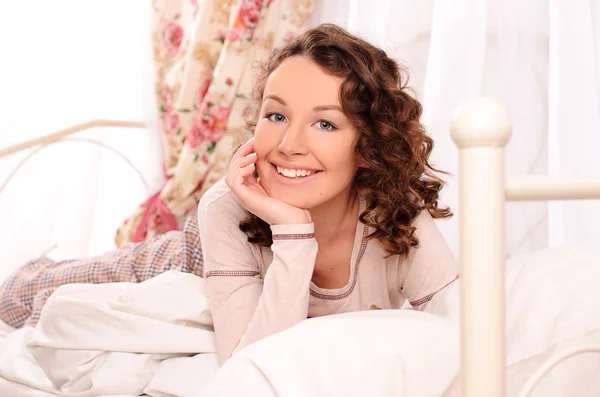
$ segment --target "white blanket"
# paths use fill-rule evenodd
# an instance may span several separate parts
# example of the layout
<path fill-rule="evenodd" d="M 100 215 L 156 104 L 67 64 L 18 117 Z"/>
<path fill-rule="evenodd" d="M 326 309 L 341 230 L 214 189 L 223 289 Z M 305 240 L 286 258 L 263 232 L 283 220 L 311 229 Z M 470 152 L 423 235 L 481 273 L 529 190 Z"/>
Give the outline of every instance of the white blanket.
<path fill-rule="evenodd" d="M 224 365 L 202 391 L 201 397 L 258 396 L 262 397 L 295 396 L 347 397 L 372 396 L 460 397 L 458 354 L 459 300 L 459 283 L 454 283 L 431 301 L 426 310 L 435 316 L 407 311 L 378 311 L 351 313 L 308 320 L 286 331 L 260 341 L 239 352 Z M 585 345 L 600 345 L 600 291 L 597 286 L 600 275 L 600 248 L 591 246 L 573 246 L 544 250 L 509 260 L 506 264 L 506 278 L 507 397 L 516 397 L 527 379 L 547 360 L 562 352 Z M 586 354 L 571 358 L 552 370 L 535 389 L 531 397 L 591 397 L 600 395 L 600 354 Z"/>
<path fill-rule="evenodd" d="M 398 393 L 402 396 L 420 396 L 422 391 L 443 389 L 454 376 L 458 358 L 457 335 L 449 323 L 428 314 L 408 311 L 374 311 L 339 315 L 305 321 L 287 331 L 274 335 L 239 353 L 220 372 L 215 351 L 214 336 L 203 279 L 189 274 L 169 272 L 139 284 L 125 283 L 90 285 L 66 285 L 58 289 L 46 303 L 37 327 L 21 329 L 8 334 L 0 346 L 0 397 L 63 397 L 134 396 L 143 394 L 154 397 L 233 397 L 242 392 L 246 395 L 269 396 L 322 395 L 338 396 L 340 390 L 349 397 L 365 395 L 369 391 Z M 249 385 L 255 385 L 252 389 L 241 390 L 234 385 Z M 317 354 L 296 354 L 301 346 L 304 353 L 312 351 Z M 329 360 L 319 360 L 318 353 L 327 356 Z M 331 378 L 332 370 L 341 376 Z M 437 374 L 436 381 L 432 379 L 431 371 Z M 249 363 L 239 367 L 236 362 Z"/>
<path fill-rule="evenodd" d="M 180 397 L 295 396 L 306 395 L 358 397 L 366 395 L 429 396 L 458 397 L 458 284 L 453 285 L 433 300 L 427 309 L 436 315 L 401 310 L 352 313 L 308 320 L 245 348 L 218 370 L 212 325 L 203 279 L 189 274 L 169 272 L 140 284 L 67 285 L 58 289 L 47 302 L 37 327 L 11 331 L 0 326 L 0 366 L 0 397 L 74 397 L 125 396 Z M 574 248 L 547 250 L 507 262 L 507 394 L 514 397 L 524 382 L 545 360 L 561 351 L 585 344 L 600 344 L 600 294 L 597 285 L 600 275 L 600 248 Z M 554 369 L 532 396 L 600 396 L 600 355 L 582 355 Z"/>
<path fill-rule="evenodd" d="M 200 372 L 195 377 L 213 374 L 217 368 L 217 362 L 212 322 L 205 294 L 204 280 L 193 275 L 174 272 L 168 272 L 140 284 L 122 283 L 93 285 L 73 284 L 60 287 L 47 302 L 37 327 L 20 329 L 7 335 L 0 346 L 0 396 L 28 396 L 96 397 L 106 395 L 141 395 L 149 385 L 154 389 L 164 389 L 165 382 L 157 383 L 155 378 L 169 380 L 161 373 L 172 371 L 173 358 L 200 355 L 203 368 L 194 367 Z"/>

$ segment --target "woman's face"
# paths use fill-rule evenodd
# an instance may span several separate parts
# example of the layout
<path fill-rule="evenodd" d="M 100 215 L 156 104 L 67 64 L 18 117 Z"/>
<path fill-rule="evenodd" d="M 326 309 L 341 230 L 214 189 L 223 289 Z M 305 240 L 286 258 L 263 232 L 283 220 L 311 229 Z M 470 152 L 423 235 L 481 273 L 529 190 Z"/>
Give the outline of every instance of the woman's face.
<path fill-rule="evenodd" d="M 269 77 L 266 84 L 258 122 L 255 131 L 255 150 L 257 154 L 257 170 L 262 184 L 269 196 L 300 208 L 309 209 L 341 196 L 348 197 L 357 168 L 355 149 L 358 133 L 355 127 L 342 111 L 339 92 L 343 79 L 327 74 L 314 62 L 304 57 L 297 56 L 286 59 Z"/>

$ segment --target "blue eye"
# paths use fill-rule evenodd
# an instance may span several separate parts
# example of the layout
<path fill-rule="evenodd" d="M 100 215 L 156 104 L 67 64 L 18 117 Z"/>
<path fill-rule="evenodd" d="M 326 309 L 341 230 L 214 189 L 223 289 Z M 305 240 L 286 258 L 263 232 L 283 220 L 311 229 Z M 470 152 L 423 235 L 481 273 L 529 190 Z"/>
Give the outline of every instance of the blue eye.
<path fill-rule="evenodd" d="M 321 120 L 317 122 L 317 127 L 323 130 L 327 131 L 331 131 L 336 129 L 336 128 L 333 124 L 329 122 L 324 120 Z"/>
<path fill-rule="evenodd" d="M 281 123 L 286 121 L 286 117 L 278 113 L 272 113 L 267 115 L 267 119 L 274 122 Z"/>

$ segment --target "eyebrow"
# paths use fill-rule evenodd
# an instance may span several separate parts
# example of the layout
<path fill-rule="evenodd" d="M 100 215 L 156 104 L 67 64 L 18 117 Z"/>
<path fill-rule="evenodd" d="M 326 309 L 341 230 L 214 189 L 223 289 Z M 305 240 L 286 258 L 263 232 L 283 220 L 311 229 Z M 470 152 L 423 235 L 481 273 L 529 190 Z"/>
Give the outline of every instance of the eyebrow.
<path fill-rule="evenodd" d="M 343 113 L 342 107 L 338 105 L 320 105 L 313 108 L 313 111 L 318 112 L 330 110 L 335 110 Z M 270 94 L 271 95 L 266 95 L 263 100 L 263 102 L 269 99 L 273 100 L 279 103 L 284 106 L 287 106 L 286 102 L 280 97 L 276 95 Z"/>

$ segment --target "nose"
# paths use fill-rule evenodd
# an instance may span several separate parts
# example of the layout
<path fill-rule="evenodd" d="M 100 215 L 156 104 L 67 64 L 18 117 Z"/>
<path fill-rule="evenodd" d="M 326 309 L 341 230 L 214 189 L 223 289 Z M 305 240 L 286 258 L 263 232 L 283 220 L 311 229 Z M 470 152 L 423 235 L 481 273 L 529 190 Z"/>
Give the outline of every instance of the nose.
<path fill-rule="evenodd" d="M 278 148 L 279 152 L 283 154 L 288 156 L 299 155 L 307 154 L 307 148 L 305 140 L 305 135 L 303 128 L 294 125 L 293 126 L 291 122 L 285 132 L 281 138 Z"/>

